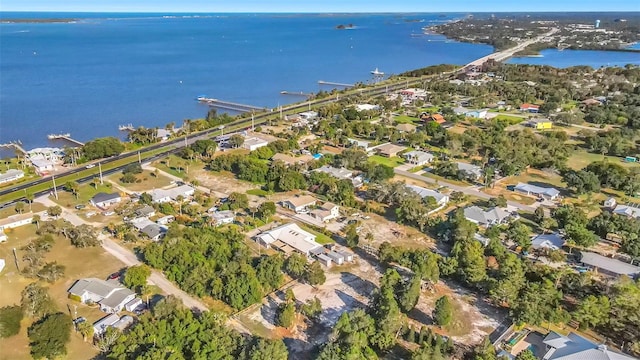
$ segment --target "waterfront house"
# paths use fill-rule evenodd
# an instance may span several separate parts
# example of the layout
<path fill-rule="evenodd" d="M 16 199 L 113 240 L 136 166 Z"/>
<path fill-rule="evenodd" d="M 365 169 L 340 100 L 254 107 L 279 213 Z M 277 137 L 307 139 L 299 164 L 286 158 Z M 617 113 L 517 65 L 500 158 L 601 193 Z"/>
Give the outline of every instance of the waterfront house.
<path fill-rule="evenodd" d="M 288 223 L 262 233 L 256 236 L 255 240 L 261 245 L 274 248 L 287 254 L 294 252 L 302 253 L 306 256 L 311 256 L 313 250 L 322 249 L 322 245 L 321 245 L 315 241 L 315 235 L 303 230 L 296 223 Z"/>
<path fill-rule="evenodd" d="M 32 223 L 33 219 L 33 213 L 30 212 L 28 213 L 12 215 L 6 218 L 0 219 L 0 232 L 2 232 L 6 229 L 14 228 Z"/>
<path fill-rule="evenodd" d="M 557 199 L 560 194 L 560 191 L 554 188 L 548 187 L 550 188 L 523 183 L 519 183 L 515 186 L 514 190 L 523 194 L 531 196 L 532 195 L 544 199 L 549 200 L 553 200 Z"/>
<path fill-rule="evenodd" d="M 118 203 L 122 201 L 122 196 L 118 193 L 111 193 L 109 194 L 101 192 L 91 198 L 90 202 L 92 205 L 101 209 L 105 209 L 114 204 Z"/>
<path fill-rule="evenodd" d="M 11 182 L 24 178 L 24 172 L 20 170 L 14 169 L 9 169 L 4 173 L 0 174 L 0 184 L 8 183 Z"/>
<path fill-rule="evenodd" d="M 431 163 L 434 159 L 434 155 L 423 151 L 415 150 L 403 154 L 403 156 L 408 163 L 417 166 L 422 166 Z"/>
<path fill-rule="evenodd" d="M 282 206 L 291 210 L 299 214 L 308 212 L 310 207 L 315 205 L 317 201 L 313 196 L 307 195 L 299 195 L 288 199 L 281 202 Z"/>
<path fill-rule="evenodd" d="M 126 304 L 135 298 L 135 293 L 116 282 L 110 282 L 95 278 L 85 278 L 76 281 L 68 291 L 70 297 L 84 303 L 96 303 L 100 305 L 100 309 L 104 312 L 110 313 L 114 313 L 122 310 Z"/>

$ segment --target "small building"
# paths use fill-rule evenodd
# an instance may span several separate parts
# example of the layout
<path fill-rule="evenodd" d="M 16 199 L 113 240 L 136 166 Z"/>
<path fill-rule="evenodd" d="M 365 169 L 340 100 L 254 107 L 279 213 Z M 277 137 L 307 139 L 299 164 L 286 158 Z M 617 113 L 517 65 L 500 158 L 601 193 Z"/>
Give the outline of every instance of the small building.
<path fill-rule="evenodd" d="M 323 253 L 316 255 L 316 257 L 319 263 L 327 267 L 331 267 L 332 263 L 332 259 L 330 257 Z"/>
<path fill-rule="evenodd" d="M 459 171 L 463 172 L 465 176 L 468 180 L 475 181 L 479 180 L 483 175 L 483 171 L 482 167 L 475 165 L 467 163 L 461 162 L 456 162 Z"/>
<path fill-rule="evenodd" d="M 338 265 L 342 265 L 344 262 L 344 256 L 334 251 L 330 251 L 325 255 L 328 257 L 335 263 Z"/>
<path fill-rule="evenodd" d="M 140 230 L 140 232 L 146 235 L 150 240 L 155 241 L 159 241 L 165 234 L 167 229 L 164 227 L 155 223 L 151 223 L 146 226 Z"/>
<path fill-rule="evenodd" d="M 117 314 L 113 313 L 104 317 L 93 324 L 94 332 L 94 337 L 98 337 L 105 333 L 107 329 L 108 328 L 112 326 L 120 320 L 120 318 Z"/>
<path fill-rule="evenodd" d="M 603 344 L 598 345 L 583 337 L 575 333 L 571 332 L 566 336 L 551 331 L 543 340 L 545 347 L 542 351 L 547 351 L 541 359 L 548 360 L 637 360 L 637 358 L 623 354 L 608 348 Z"/>
<path fill-rule="evenodd" d="M 519 110 L 523 112 L 536 113 L 540 112 L 539 111 L 539 107 L 540 106 L 527 103 L 525 103 L 520 106 Z"/>
<path fill-rule="evenodd" d="M 163 203 L 168 202 L 175 201 L 181 196 L 186 199 L 189 197 L 194 195 L 195 189 L 189 185 L 184 184 L 173 188 L 167 189 L 154 189 L 150 194 L 154 203 Z"/>
<path fill-rule="evenodd" d="M 628 205 L 619 204 L 614 208 L 613 213 L 631 218 L 640 219 L 640 207 L 636 207 Z"/>
<path fill-rule="evenodd" d="M 156 223 L 160 225 L 167 225 L 175 220 L 175 217 L 172 215 L 167 215 L 156 220 Z"/>
<path fill-rule="evenodd" d="M 548 200 L 553 200 L 557 199 L 560 194 L 560 191 L 554 188 L 541 187 L 539 186 L 523 183 L 519 183 L 514 187 L 514 191 L 515 191 L 531 196 L 536 196 L 536 197 Z"/>
<path fill-rule="evenodd" d="M 338 250 L 337 253 L 343 256 L 344 260 L 347 262 L 353 262 L 353 254 L 350 252 L 343 250 Z"/>
<path fill-rule="evenodd" d="M 488 246 L 490 242 L 490 239 L 478 233 L 475 233 L 474 235 L 474 239 L 477 241 L 484 247 Z"/>
<path fill-rule="evenodd" d="M 368 153 L 368 152 L 372 151 L 375 147 L 375 146 L 372 147 L 370 141 L 363 140 L 351 138 L 348 138 L 349 143 L 353 146 L 361 149 Z"/>
<path fill-rule="evenodd" d="M 112 325 L 111 326 L 121 331 L 125 330 L 132 325 L 135 321 L 133 317 L 128 315 L 124 315 L 126 316 L 121 317 L 117 322 Z"/>
<path fill-rule="evenodd" d="M 318 208 L 311 211 L 310 214 L 312 217 L 322 222 L 327 222 L 334 219 L 338 218 L 340 216 L 339 211 L 339 206 L 330 202 L 326 202 Z"/>
<path fill-rule="evenodd" d="M 507 223 L 511 219 L 511 214 L 506 208 L 494 207 L 485 211 L 485 210 L 477 206 L 470 206 L 463 210 L 465 218 L 470 221 L 481 226 L 488 227 Z"/>
<path fill-rule="evenodd" d="M 154 208 L 148 205 L 144 205 L 144 206 L 136 210 L 135 213 L 137 217 L 144 217 L 148 218 L 154 216 L 156 213 Z"/>
<path fill-rule="evenodd" d="M 434 114 L 422 113 L 420 116 L 421 120 L 425 121 L 426 122 L 435 122 L 441 125 L 445 123 L 446 123 L 446 119 L 440 114 Z"/>
<path fill-rule="evenodd" d="M 33 219 L 33 213 L 30 212 L 28 213 L 12 215 L 6 218 L 0 219 L 0 233 L 7 229 L 14 228 L 21 226 L 27 225 L 32 223 Z"/>
<path fill-rule="evenodd" d="M 114 204 L 118 203 L 122 201 L 122 196 L 118 193 L 109 193 L 111 194 L 100 192 L 91 198 L 90 203 L 94 206 L 103 209 L 107 208 Z"/>
<path fill-rule="evenodd" d="M 551 234 L 540 234 L 534 237 L 531 242 L 534 249 L 541 249 L 558 250 L 562 248 L 565 244 L 565 240 L 557 233 L 553 233 Z"/>
<path fill-rule="evenodd" d="M 169 139 L 174 133 L 173 129 L 171 130 L 164 129 L 160 128 L 159 127 L 156 131 L 156 138 L 160 140 L 161 141 L 165 141 Z"/>
<path fill-rule="evenodd" d="M 133 312 L 139 308 L 143 307 L 144 305 L 143 300 L 137 297 L 125 304 L 125 309 L 130 312 Z"/>
<path fill-rule="evenodd" d="M 35 157 L 29 159 L 34 167 L 36 172 L 41 175 L 44 175 L 51 171 L 55 171 L 56 167 L 56 163 L 54 161 L 46 159 L 39 157 Z"/>
<path fill-rule="evenodd" d="M 553 123 L 550 119 L 540 118 L 538 119 L 533 119 L 527 122 L 527 125 L 537 130 L 543 130 L 550 129 L 553 127 Z"/>
<path fill-rule="evenodd" d="M 381 145 L 380 145 L 375 148 L 375 150 L 379 155 L 390 158 L 395 157 L 399 154 L 398 153 L 407 149 L 406 147 L 393 144 L 389 143 Z"/>
<path fill-rule="evenodd" d="M 68 292 L 72 298 L 74 297 L 78 300 L 84 303 L 96 303 L 100 305 L 100 308 L 103 312 L 114 313 L 122 310 L 126 304 L 135 298 L 135 292 L 121 286 L 115 282 L 110 282 L 94 278 L 85 278 L 75 282 Z"/>
<path fill-rule="evenodd" d="M 0 174 L 0 184 L 8 183 L 11 182 L 24 178 L 24 172 L 20 170 L 13 169 L 9 169 L 4 173 Z"/>
<path fill-rule="evenodd" d="M 430 163 L 434 160 L 434 156 L 430 153 L 418 150 L 414 150 L 403 154 L 403 156 L 407 162 L 416 166 L 422 166 Z"/>
<path fill-rule="evenodd" d="M 260 245 L 270 247 L 288 254 L 292 252 L 297 252 L 309 257 L 315 249 L 322 248 L 320 244 L 315 241 L 316 236 L 302 229 L 296 223 L 288 223 L 262 233 L 256 236 L 255 239 Z"/>
<path fill-rule="evenodd" d="M 224 211 L 217 211 L 211 214 L 211 216 L 215 221 L 216 225 L 219 226 L 226 224 L 230 224 L 234 222 L 235 220 L 235 213 L 231 210 L 226 210 Z"/>
<path fill-rule="evenodd" d="M 476 110 L 474 109 L 475 110 L 470 110 L 464 113 L 465 117 L 483 119 L 487 117 L 488 111 L 487 109 Z"/>
<path fill-rule="evenodd" d="M 268 141 L 261 138 L 255 137 L 246 137 L 242 145 L 242 147 L 249 150 L 249 151 L 253 151 L 257 149 L 268 145 Z"/>
<path fill-rule="evenodd" d="M 417 127 L 415 125 L 406 123 L 401 123 L 403 124 L 398 124 L 396 127 L 397 130 L 401 132 L 408 133 L 415 132 Z"/>
<path fill-rule="evenodd" d="M 357 104 L 359 105 L 355 105 L 355 108 L 358 112 L 363 111 L 368 111 L 379 110 L 381 106 L 377 105 L 367 104 Z"/>
<path fill-rule="evenodd" d="M 612 197 L 610 197 L 604 201 L 604 207 L 611 209 L 613 209 L 616 207 L 617 203 L 616 199 Z"/>
<path fill-rule="evenodd" d="M 310 207 L 315 205 L 317 201 L 315 197 L 308 195 L 299 195 L 288 199 L 281 202 L 282 206 L 298 213 L 307 213 Z"/>
<path fill-rule="evenodd" d="M 599 254 L 590 252 L 581 252 L 581 257 L 580 262 L 585 265 L 590 267 L 601 273 L 616 277 L 618 276 L 625 275 L 634 278 L 640 274 L 640 267 L 615 259 L 603 256 Z"/>
<path fill-rule="evenodd" d="M 449 196 L 441 193 L 435 190 L 425 188 L 414 185 L 406 185 L 407 189 L 417 194 L 423 198 L 427 197 L 431 197 L 435 199 L 437 205 L 442 206 L 446 205 L 449 200 Z"/>

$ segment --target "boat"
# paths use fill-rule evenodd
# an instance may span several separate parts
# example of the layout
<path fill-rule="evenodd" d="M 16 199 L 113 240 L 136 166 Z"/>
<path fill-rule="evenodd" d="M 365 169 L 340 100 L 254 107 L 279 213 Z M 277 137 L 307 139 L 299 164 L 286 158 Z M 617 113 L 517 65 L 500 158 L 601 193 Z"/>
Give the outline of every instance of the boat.
<path fill-rule="evenodd" d="M 371 74 L 374 75 L 380 75 L 378 76 L 384 75 L 384 72 L 379 71 L 379 70 L 376 66 L 375 70 L 371 71 Z"/>

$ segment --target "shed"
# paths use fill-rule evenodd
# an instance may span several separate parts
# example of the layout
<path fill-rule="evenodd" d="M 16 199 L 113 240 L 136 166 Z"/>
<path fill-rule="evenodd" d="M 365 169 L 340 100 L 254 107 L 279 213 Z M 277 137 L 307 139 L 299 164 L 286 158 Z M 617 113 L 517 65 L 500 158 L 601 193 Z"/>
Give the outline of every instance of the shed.
<path fill-rule="evenodd" d="M 317 254 L 317 259 L 321 264 L 327 266 L 325 267 L 330 267 L 332 262 L 332 259 L 328 256 L 324 254 L 319 254 L 318 256 Z"/>
<path fill-rule="evenodd" d="M 616 207 L 617 203 L 616 199 L 612 197 L 609 197 L 604 203 L 604 207 L 612 209 Z"/>
<path fill-rule="evenodd" d="M 335 251 L 339 254 L 343 256 L 345 261 L 348 262 L 353 262 L 353 254 L 349 252 L 345 251 Z"/>
<path fill-rule="evenodd" d="M 142 299 L 138 298 L 134 298 L 134 299 L 125 304 L 125 309 L 128 311 L 132 312 L 142 305 L 143 303 Z"/>
<path fill-rule="evenodd" d="M 342 265 L 344 262 L 344 256 L 334 251 L 331 251 L 326 254 L 333 262 L 334 262 L 339 265 Z"/>

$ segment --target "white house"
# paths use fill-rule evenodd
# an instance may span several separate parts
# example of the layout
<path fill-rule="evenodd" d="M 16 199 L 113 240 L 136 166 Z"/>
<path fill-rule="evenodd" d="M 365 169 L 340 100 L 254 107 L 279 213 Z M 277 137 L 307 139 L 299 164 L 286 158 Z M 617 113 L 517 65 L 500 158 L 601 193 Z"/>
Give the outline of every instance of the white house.
<path fill-rule="evenodd" d="M 138 298 L 134 298 L 134 299 L 125 304 L 125 310 L 132 312 L 141 307 L 144 306 L 143 303 L 142 299 Z"/>
<path fill-rule="evenodd" d="M 153 241 L 159 241 L 163 237 L 167 230 L 166 227 L 153 222 L 149 218 L 145 217 L 141 217 L 130 220 L 130 222 L 139 232 L 144 234 Z"/>
<path fill-rule="evenodd" d="M 257 137 L 246 137 L 242 145 L 242 147 L 249 150 L 249 151 L 253 151 L 257 149 L 268 145 L 268 141 L 265 140 Z"/>
<path fill-rule="evenodd" d="M 313 250 L 317 250 L 323 247 L 315 241 L 315 235 L 303 230 L 296 223 L 289 223 L 277 227 L 271 230 L 262 233 L 256 236 L 255 238 L 258 243 L 265 246 L 269 246 L 287 254 L 295 251 L 305 255 L 306 256 L 310 256 Z"/>
<path fill-rule="evenodd" d="M 176 218 L 172 215 L 169 215 L 165 216 L 156 220 L 156 223 L 162 225 L 166 225 L 174 221 L 175 219 Z"/>
<path fill-rule="evenodd" d="M 521 193 L 528 195 L 532 195 L 541 198 L 549 200 L 554 200 L 560 195 L 560 191 L 554 188 L 541 187 L 539 186 L 523 183 L 519 183 L 515 186 L 514 190 Z"/>
<path fill-rule="evenodd" d="M 19 179 L 24 178 L 24 172 L 20 170 L 13 169 L 9 169 L 7 172 L 0 174 L 0 184 L 6 183 L 18 180 Z"/>
<path fill-rule="evenodd" d="M 339 206 L 330 202 L 326 202 L 318 208 L 311 211 L 310 214 L 313 217 L 323 222 L 326 222 L 339 217 Z"/>
<path fill-rule="evenodd" d="M 435 190 L 425 188 L 413 185 L 406 185 L 406 188 L 418 194 L 421 198 L 429 197 L 433 197 L 439 206 L 443 206 L 447 204 L 449 200 L 449 196 L 441 193 Z"/>
<path fill-rule="evenodd" d="M 211 216 L 215 221 L 216 225 L 219 226 L 226 224 L 230 224 L 234 222 L 235 220 L 235 213 L 231 210 L 226 210 L 224 211 L 216 211 L 211 214 Z"/>
<path fill-rule="evenodd" d="M 463 210 L 465 218 L 470 221 L 476 224 L 487 227 L 495 225 L 503 224 L 509 221 L 511 217 L 511 213 L 505 208 L 494 207 L 485 211 L 485 210 L 477 206 L 470 206 Z"/>
<path fill-rule="evenodd" d="M 483 171 L 482 167 L 475 165 L 467 163 L 459 162 L 455 163 L 457 164 L 458 170 L 463 172 L 467 178 L 474 181 L 479 179 L 482 177 Z"/>
<path fill-rule="evenodd" d="M 360 111 L 364 111 L 379 110 L 381 106 L 377 105 L 367 104 L 357 104 L 356 106 L 355 104 L 355 109 L 360 112 Z"/>
<path fill-rule="evenodd" d="M 29 160 L 35 168 L 39 174 L 44 174 L 50 171 L 54 171 L 57 163 L 61 163 L 64 153 L 61 149 L 57 148 L 36 148 L 28 151 L 27 156 Z"/>
<path fill-rule="evenodd" d="M 614 215 L 615 214 L 632 218 L 640 219 L 640 207 L 635 207 L 627 205 L 618 204 L 613 211 Z"/>
<path fill-rule="evenodd" d="M 345 168 L 337 168 L 327 165 L 321 167 L 314 170 L 313 171 L 325 173 L 331 176 L 340 180 L 346 179 L 351 180 L 354 187 L 359 187 L 363 184 L 363 180 L 362 176 L 354 176 L 354 172 Z"/>
<path fill-rule="evenodd" d="M 68 291 L 69 295 L 79 298 L 81 302 L 85 303 L 90 302 L 99 304 L 102 311 L 109 313 L 114 313 L 122 310 L 126 304 L 135 298 L 135 293 L 127 288 L 121 287 L 118 283 L 105 281 L 95 278 L 87 278 L 76 281 Z"/>
<path fill-rule="evenodd" d="M 604 207 L 611 209 L 613 209 L 616 207 L 617 203 L 616 199 L 612 197 L 610 197 L 604 201 Z"/>
<path fill-rule="evenodd" d="M 101 192 L 91 198 L 90 203 L 94 206 L 103 209 L 107 208 L 112 205 L 118 203 L 122 201 L 122 198 L 119 193 L 113 193 L 109 194 Z"/>
<path fill-rule="evenodd" d="M 562 248 L 565 244 L 565 240 L 557 233 L 553 233 L 549 234 L 540 234 L 536 236 L 532 240 L 532 247 L 535 249 L 543 249 L 541 248 L 552 250 L 558 250 Z"/>
<path fill-rule="evenodd" d="M 4 230 L 21 226 L 31 224 L 33 219 L 33 213 L 30 212 L 28 213 L 12 215 L 6 218 L 0 219 L 0 232 L 3 232 Z"/>
<path fill-rule="evenodd" d="M 101 335 L 105 332 L 106 332 L 107 328 L 111 327 L 115 324 L 120 320 L 120 318 L 117 314 L 113 313 L 97 321 L 93 324 L 94 332 L 94 336 L 97 337 Z"/>
<path fill-rule="evenodd" d="M 542 358 L 545 360 L 637 360 L 637 358 L 617 352 L 612 349 L 608 349 L 606 345 L 602 344 L 598 345 L 583 337 L 575 333 L 571 332 L 566 336 L 551 331 L 543 340 L 546 352 Z"/>
<path fill-rule="evenodd" d="M 156 189 L 151 192 L 152 201 L 155 203 L 162 203 L 167 202 L 176 201 L 179 196 L 181 196 L 186 199 L 191 196 L 195 193 L 195 189 L 187 184 L 168 189 Z"/>
<path fill-rule="evenodd" d="M 422 166 L 431 163 L 435 157 L 431 154 L 423 151 L 415 150 L 405 153 L 402 155 L 408 163 L 418 166 Z"/>
<path fill-rule="evenodd" d="M 315 205 L 317 201 L 313 196 L 307 195 L 300 196 L 296 196 L 283 201 L 282 206 L 289 209 L 294 211 L 297 213 L 304 213 L 308 212 L 308 208 Z"/>

